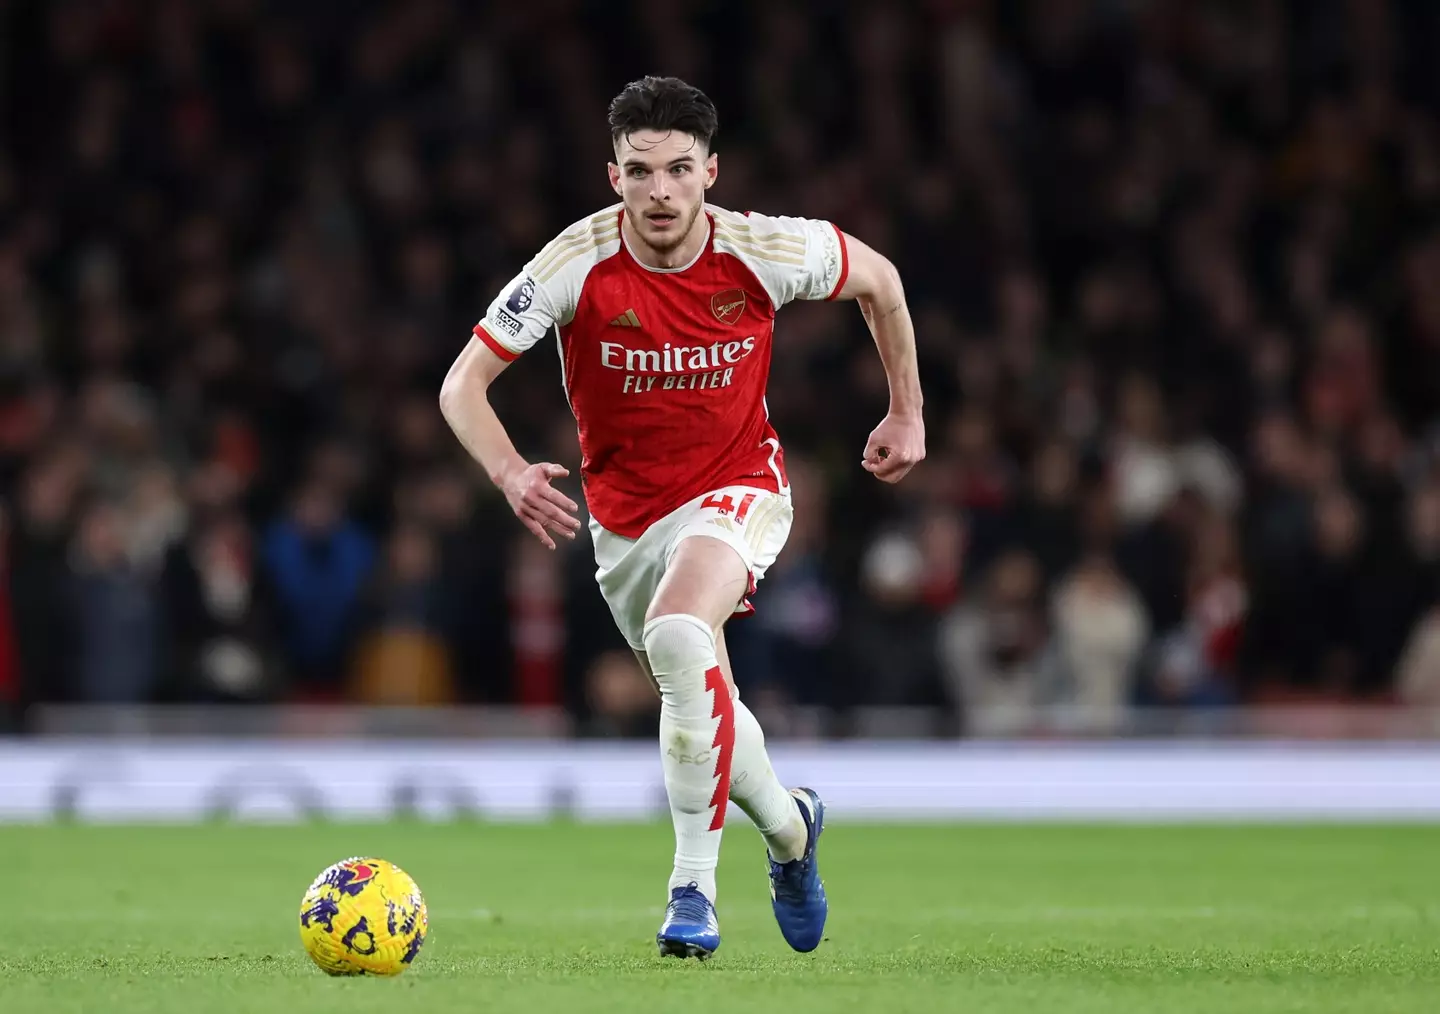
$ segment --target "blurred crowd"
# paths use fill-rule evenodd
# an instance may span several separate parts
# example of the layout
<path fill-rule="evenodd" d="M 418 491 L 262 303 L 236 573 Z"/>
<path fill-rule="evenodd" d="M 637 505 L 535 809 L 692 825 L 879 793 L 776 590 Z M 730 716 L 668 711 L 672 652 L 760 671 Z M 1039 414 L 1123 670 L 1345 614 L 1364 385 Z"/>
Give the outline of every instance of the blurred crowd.
<path fill-rule="evenodd" d="M 905 282 L 921 351 L 930 458 L 901 486 L 883 487 L 858 467 L 865 436 L 886 410 L 885 375 L 854 305 L 794 305 L 779 317 L 769 407 L 790 459 L 798 511 L 791 542 L 728 637 L 741 689 L 761 706 L 932 708 L 942 728 L 984 734 L 1121 726 L 1127 707 L 1203 709 L 1292 701 L 1440 704 L 1440 3 L 1423 0 L 918 0 L 914 2 L 530 0 L 523 4 L 234 0 L 21 0 L 0 6 L 0 478 L 4 589 L 0 596 L 0 699 L 18 703 L 352 701 L 378 704 L 561 703 L 595 736 L 645 732 L 656 704 L 595 591 L 588 540 L 550 554 L 525 533 L 448 432 L 435 404 L 441 378 L 494 292 L 559 229 L 610 201 L 605 104 L 630 78 L 671 72 L 705 88 L 721 109 L 719 205 L 828 218 L 893 258 Z M 554 357 L 536 352 L 509 369 L 493 393 L 522 454 L 579 465 Z"/>

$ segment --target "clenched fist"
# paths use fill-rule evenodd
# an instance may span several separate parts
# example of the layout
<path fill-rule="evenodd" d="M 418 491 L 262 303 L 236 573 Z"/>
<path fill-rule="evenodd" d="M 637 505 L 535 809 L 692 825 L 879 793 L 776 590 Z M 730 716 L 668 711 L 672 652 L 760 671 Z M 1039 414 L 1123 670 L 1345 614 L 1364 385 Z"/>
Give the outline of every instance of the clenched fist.
<path fill-rule="evenodd" d="M 925 439 L 923 418 L 917 413 L 913 415 L 899 415 L 891 413 L 871 432 L 865 448 L 861 466 L 883 481 L 895 484 L 908 473 L 914 465 L 925 458 Z"/>

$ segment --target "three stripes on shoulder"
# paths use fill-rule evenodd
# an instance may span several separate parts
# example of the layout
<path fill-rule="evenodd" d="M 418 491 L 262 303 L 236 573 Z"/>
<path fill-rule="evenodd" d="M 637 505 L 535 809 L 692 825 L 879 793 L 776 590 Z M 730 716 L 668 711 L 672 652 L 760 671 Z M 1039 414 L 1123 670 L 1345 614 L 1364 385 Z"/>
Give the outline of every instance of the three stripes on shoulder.
<path fill-rule="evenodd" d="M 530 274 L 541 283 L 549 281 L 573 259 L 608 243 L 618 241 L 620 230 L 620 207 L 614 206 L 603 210 L 565 231 L 543 249 L 530 266 Z M 717 241 L 762 260 L 797 266 L 804 264 L 806 240 L 801 236 L 779 231 L 765 233 L 757 232 L 753 221 L 744 215 L 722 209 L 713 209 L 714 236 Z"/>

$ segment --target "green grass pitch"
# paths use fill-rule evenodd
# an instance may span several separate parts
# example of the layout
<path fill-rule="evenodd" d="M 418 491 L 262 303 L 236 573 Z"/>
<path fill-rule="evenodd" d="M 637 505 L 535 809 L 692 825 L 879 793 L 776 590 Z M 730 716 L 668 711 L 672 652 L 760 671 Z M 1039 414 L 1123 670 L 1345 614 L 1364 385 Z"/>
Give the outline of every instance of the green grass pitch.
<path fill-rule="evenodd" d="M 667 826 L 346 825 L 149 827 L 0 827 L 6 894 L 0 950 L 0 1012 L 128 1012 L 520 1012 L 947 1012 L 1146 1012 L 1432 1012 L 1440 1009 L 1440 827 L 1305 827 L 851 826 L 834 822 L 821 852 L 832 905 L 827 941 L 810 956 L 789 952 L 771 919 L 760 841 L 749 827 L 730 827 L 721 867 L 722 948 L 708 964 L 658 958 L 653 943 L 672 843 Z M 309 963 L 298 944 L 298 902 L 309 881 L 323 866 L 356 853 L 389 857 L 416 877 L 429 902 L 431 937 L 416 966 L 398 979 L 329 980 Z"/>

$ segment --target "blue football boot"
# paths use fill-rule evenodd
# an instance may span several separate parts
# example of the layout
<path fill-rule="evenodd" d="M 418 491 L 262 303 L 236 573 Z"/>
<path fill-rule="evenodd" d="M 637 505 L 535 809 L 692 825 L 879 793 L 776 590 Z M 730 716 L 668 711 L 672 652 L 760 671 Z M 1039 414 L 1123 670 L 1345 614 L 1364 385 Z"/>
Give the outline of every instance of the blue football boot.
<path fill-rule="evenodd" d="M 769 865 L 773 911 L 785 940 L 797 952 L 813 951 L 821 942 L 828 912 L 828 903 L 818 869 L 816 854 L 818 842 L 824 823 L 824 805 L 819 796 L 810 788 L 792 789 L 807 830 L 806 852 L 799 858 L 782 864 L 770 858 Z"/>
<path fill-rule="evenodd" d="M 694 883 L 673 889 L 664 920 L 656 938 L 660 956 L 695 957 L 703 961 L 709 958 L 720 945 L 720 933 L 714 907 Z"/>

